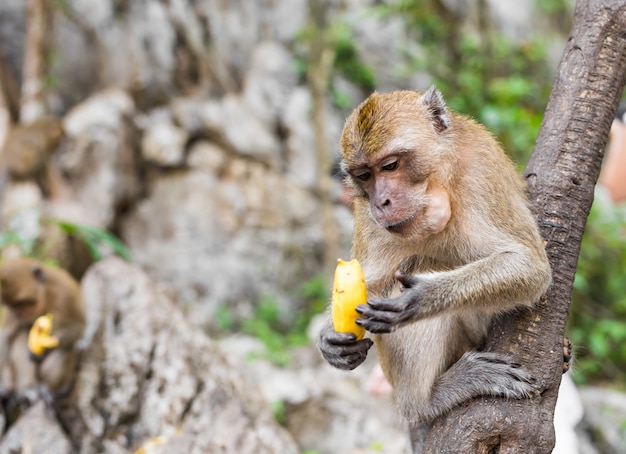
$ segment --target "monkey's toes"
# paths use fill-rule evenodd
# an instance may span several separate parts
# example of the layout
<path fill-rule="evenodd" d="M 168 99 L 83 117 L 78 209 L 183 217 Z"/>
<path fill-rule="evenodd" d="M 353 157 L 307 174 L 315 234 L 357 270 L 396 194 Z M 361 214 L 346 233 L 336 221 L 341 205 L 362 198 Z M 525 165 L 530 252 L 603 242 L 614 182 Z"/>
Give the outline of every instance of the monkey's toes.
<path fill-rule="evenodd" d="M 572 344 L 568 338 L 569 337 L 565 336 L 563 342 L 563 373 L 566 373 L 569 369 L 572 356 Z"/>

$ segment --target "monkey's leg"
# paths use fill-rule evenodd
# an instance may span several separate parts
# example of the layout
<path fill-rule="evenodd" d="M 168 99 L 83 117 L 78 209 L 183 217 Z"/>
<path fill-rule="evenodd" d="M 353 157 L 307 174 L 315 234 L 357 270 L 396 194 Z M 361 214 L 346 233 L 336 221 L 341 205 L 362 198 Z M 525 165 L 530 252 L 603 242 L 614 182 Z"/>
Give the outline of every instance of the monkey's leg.
<path fill-rule="evenodd" d="M 11 353 L 15 339 L 18 335 L 20 331 L 19 326 L 15 321 L 12 327 L 8 325 L 3 326 L 0 330 L 0 396 L 10 395 L 15 390 L 16 376 L 15 368 L 11 360 Z M 3 315 L 8 311 L 4 310 Z"/>
<path fill-rule="evenodd" d="M 52 395 L 64 395 L 70 391 L 74 383 L 78 368 L 79 352 L 72 350 L 52 349 L 39 366 L 38 373 L 39 382 L 47 388 Z"/>
<path fill-rule="evenodd" d="M 511 399 L 520 399 L 535 396 L 539 391 L 536 387 L 536 380 L 524 369 L 510 357 L 492 352 L 486 352 L 468 351 L 451 367 L 446 371 L 434 385 L 430 402 L 424 416 L 428 419 L 433 419 L 447 412 L 451 409 L 473 398 L 480 396 L 500 396 Z"/>

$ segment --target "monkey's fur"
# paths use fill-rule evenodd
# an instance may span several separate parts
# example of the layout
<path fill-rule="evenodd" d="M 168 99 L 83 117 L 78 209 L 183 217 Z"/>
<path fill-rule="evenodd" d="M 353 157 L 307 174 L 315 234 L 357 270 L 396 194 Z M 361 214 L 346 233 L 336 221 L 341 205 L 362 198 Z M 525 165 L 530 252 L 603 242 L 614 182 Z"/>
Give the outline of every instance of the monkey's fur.
<path fill-rule="evenodd" d="M 371 332 L 385 376 L 394 388 L 394 400 L 402 415 L 412 423 L 432 420 L 473 397 L 491 395 L 517 399 L 535 395 L 534 378 L 512 358 L 480 350 L 494 315 L 522 306 L 531 307 L 542 295 L 550 284 L 551 272 L 541 237 L 527 201 L 525 183 L 492 135 L 482 126 L 470 119 L 448 110 L 440 93 L 433 87 L 424 94 L 414 91 L 400 91 L 384 94 L 375 93 L 357 107 L 347 120 L 340 140 L 347 183 L 355 192 L 354 210 L 355 224 L 353 254 L 364 267 L 370 301 L 356 309 L 362 314 L 357 322 Z M 319 346 L 324 357 L 337 368 L 353 369 L 363 362 L 372 343 L 368 338 L 356 342 L 354 335 L 335 332 L 330 326 L 321 333 Z"/>
<path fill-rule="evenodd" d="M 46 177 L 45 173 L 51 156 L 59 146 L 64 136 L 64 131 L 62 121 L 54 117 L 44 117 L 27 124 L 14 125 L 9 131 L 2 152 L 2 158 L 12 179 L 19 180 L 33 178 L 42 183 Z"/>
<path fill-rule="evenodd" d="M 85 313 L 79 285 L 66 271 L 42 263 L 33 259 L 22 258 L 10 260 L 0 263 L 0 295 L 2 299 L 2 322 L 0 326 L 0 365 L 2 372 L 1 390 L 4 395 L 14 393 L 19 396 L 41 384 L 46 386 L 52 395 L 61 394 L 69 390 L 75 377 L 78 359 L 78 352 L 74 344 L 82 336 L 85 326 Z M 59 340 L 59 345 L 36 358 L 27 348 L 28 332 L 36 318 L 47 313 L 53 313 L 53 329 L 51 334 Z"/>

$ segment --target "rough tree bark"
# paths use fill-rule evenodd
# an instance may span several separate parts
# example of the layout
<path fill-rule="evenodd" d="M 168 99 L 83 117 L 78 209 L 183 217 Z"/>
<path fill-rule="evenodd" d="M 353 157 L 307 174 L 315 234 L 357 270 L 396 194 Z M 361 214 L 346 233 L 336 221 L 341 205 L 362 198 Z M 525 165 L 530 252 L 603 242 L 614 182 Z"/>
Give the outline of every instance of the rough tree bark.
<path fill-rule="evenodd" d="M 315 148 L 317 167 L 317 188 L 321 203 L 321 220 L 324 239 L 324 269 L 327 273 L 334 268 L 339 252 L 339 230 L 334 215 L 332 195 L 332 179 L 330 173 L 332 162 L 331 152 L 328 142 L 327 113 L 327 102 L 333 63 L 335 56 L 335 41 L 333 27 L 331 23 L 332 3 L 326 0 L 313 0 L 309 5 L 312 24 L 311 35 L 309 39 L 310 53 L 308 60 L 307 77 L 312 96 L 312 119 L 315 136 Z"/>
<path fill-rule="evenodd" d="M 45 52 L 49 15 L 47 2 L 43 0 L 29 0 L 27 4 L 27 34 L 25 43 L 23 79 L 21 89 L 20 121 L 27 123 L 41 117 L 45 113 L 45 109 L 43 96 L 44 84 L 43 78 L 45 73 L 44 66 Z"/>
<path fill-rule="evenodd" d="M 580 244 L 602 160 L 606 141 L 616 107 L 626 79 L 626 0 L 579 0 L 576 5 L 572 31 L 559 66 L 542 126 L 532 155 L 524 174 L 529 184 L 531 198 L 544 237 L 553 272 L 553 283 L 547 294 L 538 304 L 536 309 L 505 318 L 493 326 L 487 349 L 509 353 L 518 358 L 536 377 L 542 391 L 541 396 L 528 401 L 508 401 L 492 398 L 482 398 L 457 409 L 435 422 L 425 441 L 424 453 L 550 453 L 554 445 L 553 413 L 561 377 L 563 338 Z"/>

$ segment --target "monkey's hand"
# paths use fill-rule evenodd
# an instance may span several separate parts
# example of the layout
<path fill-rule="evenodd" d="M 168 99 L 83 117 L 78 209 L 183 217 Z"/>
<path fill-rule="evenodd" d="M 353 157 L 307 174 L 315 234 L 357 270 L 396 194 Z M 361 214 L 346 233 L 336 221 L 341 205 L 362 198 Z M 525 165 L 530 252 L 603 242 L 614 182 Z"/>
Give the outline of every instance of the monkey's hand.
<path fill-rule="evenodd" d="M 351 333 L 341 333 L 334 331 L 333 326 L 328 326 L 321 331 L 318 346 L 323 356 L 330 365 L 343 370 L 352 370 L 358 366 L 366 359 L 367 353 L 373 344 L 372 340 L 367 338 L 357 341 L 355 335 Z"/>
<path fill-rule="evenodd" d="M 375 298 L 371 298 L 367 304 L 358 305 L 356 311 L 362 316 L 356 320 L 357 324 L 363 327 L 368 331 L 374 333 L 388 333 L 400 326 L 428 316 L 428 308 L 423 305 L 419 304 L 423 297 L 427 291 L 427 281 L 416 276 L 407 275 L 398 271 L 394 276 L 402 285 L 401 289 L 402 293 L 396 297 L 387 299 Z"/>
<path fill-rule="evenodd" d="M 50 349 L 45 349 L 42 353 L 38 354 L 36 354 L 31 351 L 29 351 L 29 356 L 30 360 L 37 364 L 41 364 L 43 361 L 48 355 L 52 350 Z"/>

